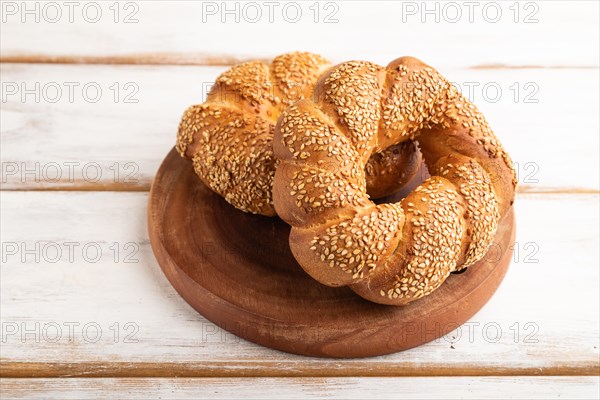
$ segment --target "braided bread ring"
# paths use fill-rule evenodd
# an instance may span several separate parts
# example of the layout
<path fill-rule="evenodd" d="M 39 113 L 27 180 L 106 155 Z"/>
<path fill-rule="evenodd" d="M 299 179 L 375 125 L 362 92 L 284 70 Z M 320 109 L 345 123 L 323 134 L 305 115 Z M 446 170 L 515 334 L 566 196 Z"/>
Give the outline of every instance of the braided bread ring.
<path fill-rule="evenodd" d="M 415 58 L 403 57 L 392 62 L 385 68 L 372 63 L 355 61 L 338 65 L 322 76 L 316 85 L 314 99 L 301 100 L 290 107 L 279 118 L 275 133 L 274 154 L 280 161 L 276 172 L 273 191 L 274 203 L 278 215 L 292 226 L 289 242 L 295 258 L 309 275 L 328 286 L 347 286 L 366 299 L 382 304 L 403 305 L 429 294 L 441 285 L 450 273 L 473 264 L 484 256 L 492 242 L 499 222 L 513 204 L 516 182 L 511 160 L 498 141 L 481 113 L 435 70 Z M 373 153 L 410 139 L 417 139 L 431 176 L 399 203 L 377 205 L 370 201 L 365 190 L 364 164 Z M 304 149 L 304 157 L 297 157 L 299 147 Z"/>
<path fill-rule="evenodd" d="M 273 156 L 272 145 L 273 132 L 277 118 L 285 108 L 300 99 L 310 96 L 321 73 L 331 66 L 328 61 L 315 54 L 295 52 L 276 57 L 270 65 L 258 61 L 239 64 L 220 75 L 203 104 L 190 107 L 183 115 L 178 131 L 176 148 L 181 155 L 192 160 L 195 172 L 206 185 L 238 209 L 248 212 L 271 216 L 275 215 L 272 199 L 272 186 L 277 162 Z M 376 154 L 366 166 L 368 179 L 367 190 L 370 195 L 377 198 L 393 193 L 412 179 L 421 164 L 420 154 L 412 142 L 404 142 Z"/>

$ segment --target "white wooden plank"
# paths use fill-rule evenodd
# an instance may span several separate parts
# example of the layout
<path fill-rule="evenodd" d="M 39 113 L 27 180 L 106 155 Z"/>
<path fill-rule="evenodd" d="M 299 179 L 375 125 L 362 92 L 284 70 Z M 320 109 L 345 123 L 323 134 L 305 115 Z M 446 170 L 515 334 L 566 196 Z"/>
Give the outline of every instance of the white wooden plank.
<path fill-rule="evenodd" d="M 203 101 L 205 91 L 225 67 L 113 66 L 1 64 L 3 95 L 0 123 L 2 154 L 2 185 L 3 189 L 78 188 L 96 189 L 103 187 L 115 190 L 146 190 L 161 161 L 173 144 L 180 116 L 189 105 Z M 523 191 L 587 190 L 598 191 L 600 178 L 598 169 L 599 149 L 599 79 L 597 69 L 484 69 L 474 70 L 446 68 L 440 70 L 481 108 L 516 162 Z M 100 87 L 102 94 L 96 103 L 90 102 L 96 95 L 93 87 Z M 138 103 L 125 102 L 125 96 L 138 88 L 132 99 Z M 54 103 L 57 84 L 63 95 Z M 75 85 L 73 95 L 71 103 L 68 85 Z M 82 91 L 86 84 L 88 96 Z M 120 88 L 115 102 L 116 87 Z"/>
<path fill-rule="evenodd" d="M 171 363 L 208 371 L 221 368 L 219 374 L 248 375 L 272 374 L 283 375 L 343 375 L 349 373 L 376 375 L 433 373 L 446 375 L 475 374 L 564 374 L 570 371 L 587 374 L 598 372 L 599 258 L 599 195 L 519 195 L 516 202 L 517 222 L 517 253 L 505 280 L 494 297 L 467 325 L 439 340 L 402 353 L 374 358 L 346 361 L 308 358 L 281 353 L 247 342 L 222 331 L 194 311 L 176 294 L 160 271 L 150 249 L 146 231 L 146 193 L 30 192 L 3 192 L 1 196 L 2 265 L 0 272 L 2 315 L 2 362 L 65 363 L 77 373 L 77 363 L 104 363 Z M 95 248 L 102 249 L 102 257 L 95 262 Z M 132 250 L 138 249 L 128 262 L 124 259 Z M 61 249 L 62 257 L 55 261 L 57 248 Z M 68 246 L 76 249 L 69 260 Z M 114 242 L 120 251 L 115 261 Z"/>
<path fill-rule="evenodd" d="M 169 62 L 216 62 L 253 57 L 269 58 L 279 53 L 299 49 L 324 53 L 338 62 L 359 57 L 385 63 L 402 53 L 418 55 L 437 66 L 513 65 L 580 66 L 598 66 L 598 1 L 540 1 L 503 2 L 483 1 L 477 3 L 444 1 L 428 2 L 357 1 L 301 2 L 284 1 L 272 3 L 240 1 L 232 2 L 146 1 L 120 2 L 115 8 L 112 2 L 78 2 L 72 10 L 61 1 L 52 6 L 37 1 L 27 5 L 16 1 L 3 1 L 2 41 L 0 48 L 4 60 L 41 57 L 47 59 L 66 57 L 73 61 L 82 61 L 87 57 L 105 61 L 124 56 L 128 63 L 149 54 L 151 59 Z"/>
<path fill-rule="evenodd" d="M 367 398 L 386 399 L 483 399 L 590 399 L 598 397 L 599 383 L 597 377 L 444 377 L 426 378 L 250 378 L 233 379 L 229 378 L 131 379 L 84 379 L 1 379 L 3 392 L 11 398 L 20 399 L 102 399 L 112 397 L 125 397 L 132 400 L 153 398 L 168 399 L 226 399 L 230 398 L 261 399 L 292 399 L 303 398 L 336 399 L 363 399 Z"/>

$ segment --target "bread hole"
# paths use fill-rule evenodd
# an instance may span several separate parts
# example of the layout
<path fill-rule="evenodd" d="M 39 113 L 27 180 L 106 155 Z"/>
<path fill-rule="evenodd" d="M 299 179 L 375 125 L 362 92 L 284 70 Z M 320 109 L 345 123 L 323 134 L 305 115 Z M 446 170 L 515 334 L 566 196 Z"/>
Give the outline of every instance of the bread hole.
<path fill-rule="evenodd" d="M 413 178 L 403 187 L 398 191 L 386 197 L 376 199 L 372 199 L 376 204 L 395 203 L 400 201 L 410 194 L 411 192 L 427 179 L 431 176 L 424 161 L 420 161 L 420 165 Z"/>

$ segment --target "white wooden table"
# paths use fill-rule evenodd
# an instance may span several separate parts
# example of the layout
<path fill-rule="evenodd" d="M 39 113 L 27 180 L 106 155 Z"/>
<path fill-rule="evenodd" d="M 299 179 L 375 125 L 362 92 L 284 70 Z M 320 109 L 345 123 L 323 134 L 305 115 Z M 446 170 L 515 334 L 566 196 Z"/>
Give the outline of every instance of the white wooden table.
<path fill-rule="evenodd" d="M 597 1 L 427 2 L 356 1 L 248 3 L 139 1 L 50 3 L 2 1 L 1 49 L 1 245 L 2 398 L 124 397 L 129 398 L 291 398 L 295 397 L 366 398 L 599 398 L 599 6 Z M 304 358 L 264 348 L 226 333 L 196 313 L 176 294 L 158 268 L 149 244 L 145 223 L 147 192 L 160 161 L 173 145 L 179 117 L 188 105 L 201 102 L 211 81 L 231 64 L 244 59 L 266 59 L 290 50 L 312 50 L 337 62 L 359 58 L 385 63 L 401 55 L 415 55 L 436 67 L 459 86 L 482 109 L 517 164 L 520 184 L 516 201 L 517 235 L 513 264 L 497 294 L 472 320 L 451 334 L 413 350 L 378 358 L 345 360 Z"/>

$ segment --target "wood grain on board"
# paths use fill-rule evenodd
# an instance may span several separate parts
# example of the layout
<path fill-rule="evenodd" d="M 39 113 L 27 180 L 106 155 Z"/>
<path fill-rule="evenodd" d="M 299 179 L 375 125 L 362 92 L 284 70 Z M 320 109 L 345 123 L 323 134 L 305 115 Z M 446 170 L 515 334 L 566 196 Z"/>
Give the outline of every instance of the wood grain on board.
<path fill-rule="evenodd" d="M 387 306 L 370 302 L 359 297 L 347 287 L 332 288 L 319 283 L 306 274 L 294 258 L 288 244 L 290 227 L 280 219 L 248 214 L 235 209 L 198 180 L 188 161 L 181 158 L 173 148 L 161 165 L 152 186 L 148 203 L 148 230 L 153 251 L 161 268 L 172 285 L 192 307 L 217 325 L 241 337 L 264 346 L 301 355 L 344 358 L 376 356 L 406 350 L 436 339 L 454 330 L 475 314 L 488 301 L 502 281 L 511 262 L 515 231 L 514 213 L 511 208 L 499 225 L 491 251 L 480 261 L 460 273 L 449 276 L 441 287 L 431 294 L 403 307 Z M 383 201 L 398 202 L 408 194 L 399 192 Z M 421 182 L 414 180 L 412 187 Z"/>

